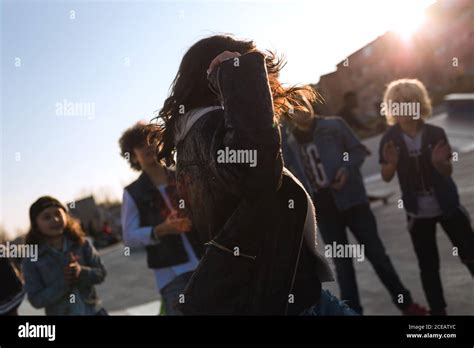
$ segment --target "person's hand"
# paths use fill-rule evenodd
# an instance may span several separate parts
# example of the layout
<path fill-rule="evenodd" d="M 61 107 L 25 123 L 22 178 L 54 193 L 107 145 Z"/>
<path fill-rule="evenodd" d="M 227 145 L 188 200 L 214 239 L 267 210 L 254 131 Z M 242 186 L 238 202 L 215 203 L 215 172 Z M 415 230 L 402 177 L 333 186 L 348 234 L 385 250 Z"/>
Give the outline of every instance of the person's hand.
<path fill-rule="evenodd" d="M 208 76 L 219 64 L 220 64 L 225 61 L 231 59 L 241 56 L 242 55 L 238 52 L 223 51 L 223 52 L 216 56 L 211 62 L 207 71 Z"/>
<path fill-rule="evenodd" d="M 342 189 L 345 185 L 348 179 L 348 173 L 346 168 L 341 167 L 337 172 L 335 177 L 333 181 L 332 188 L 338 191 Z"/>
<path fill-rule="evenodd" d="M 169 214 L 164 222 L 159 225 L 155 226 L 154 231 L 155 236 L 158 238 L 165 235 L 178 234 L 185 233 L 191 230 L 192 226 L 192 223 L 190 219 L 186 217 L 178 217 L 178 213 L 174 210 Z"/>
<path fill-rule="evenodd" d="M 192 224 L 190 219 L 186 217 L 180 217 L 179 218 L 177 210 L 173 210 L 168 216 L 165 221 L 165 223 L 178 233 L 188 232 L 191 228 Z"/>
<path fill-rule="evenodd" d="M 69 255 L 69 262 L 68 266 L 66 266 L 64 270 L 64 274 L 66 281 L 69 285 L 72 285 L 78 279 L 82 269 L 81 266 L 78 261 L 76 256 L 71 252 Z"/>
<path fill-rule="evenodd" d="M 384 144 L 383 151 L 383 156 L 385 160 L 386 161 L 391 165 L 395 167 L 397 167 L 398 161 L 399 156 L 396 148 L 392 140 Z"/>
<path fill-rule="evenodd" d="M 446 162 L 446 161 L 450 159 L 451 155 L 451 149 L 448 143 L 443 140 L 440 140 L 434 147 L 432 151 L 431 158 L 432 163 L 435 167 Z"/>

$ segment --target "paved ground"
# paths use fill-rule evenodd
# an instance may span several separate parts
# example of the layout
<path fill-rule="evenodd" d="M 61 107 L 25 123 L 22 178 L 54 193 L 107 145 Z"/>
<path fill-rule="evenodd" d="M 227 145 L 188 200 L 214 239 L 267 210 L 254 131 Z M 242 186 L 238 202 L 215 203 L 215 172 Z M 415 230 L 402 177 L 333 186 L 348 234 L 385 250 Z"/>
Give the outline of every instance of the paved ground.
<path fill-rule="evenodd" d="M 400 197 L 397 180 L 393 180 L 388 187 L 396 192 L 385 206 L 380 203 L 376 203 L 372 205 L 378 223 L 379 233 L 385 245 L 387 252 L 406 287 L 411 291 L 415 300 L 426 306 L 426 300 L 422 290 L 417 261 L 409 235 L 407 231 L 404 211 L 396 206 L 396 202 Z M 452 245 L 441 227 L 438 227 L 438 245 L 441 262 L 441 272 L 449 314 L 467 314 L 474 315 L 474 281 L 467 269 L 452 253 Z M 355 264 L 361 299 L 366 314 L 396 314 L 400 312 L 392 305 L 390 296 L 375 274 L 369 262 L 366 260 Z M 474 151 L 466 154 L 460 154 L 460 160 L 454 165 L 454 178 L 460 191 L 461 201 L 472 216 L 474 212 L 474 179 L 473 175 L 474 161 Z M 387 190 L 387 184 L 380 181 L 374 181 L 366 186 L 369 191 Z M 335 283 L 328 283 L 324 286 L 338 293 L 338 289 Z M 353 237 L 351 241 L 355 243 Z"/>
<path fill-rule="evenodd" d="M 398 209 L 396 202 L 401 198 L 396 177 L 389 185 L 378 178 L 378 146 L 381 135 L 363 141 L 372 152 L 372 156 L 367 158 L 362 169 L 365 177 L 367 191 L 375 193 L 385 191 L 391 191 L 395 192 L 386 206 L 376 203 L 372 205 L 378 224 L 379 233 L 389 255 L 404 284 L 412 293 L 415 300 L 426 306 L 426 300 L 421 285 L 417 261 L 409 235 L 406 228 L 405 215 L 403 209 Z M 458 186 L 462 202 L 472 217 L 474 213 L 474 153 L 473 149 L 474 141 L 474 124 L 472 120 L 460 119 L 449 119 L 446 114 L 442 114 L 433 118 L 429 122 L 444 128 L 454 151 L 459 152 L 459 160 L 453 163 L 454 173 L 453 177 Z M 474 281 L 465 266 L 461 264 L 458 258 L 452 255 L 452 245 L 441 227 L 438 227 L 438 245 L 441 262 L 441 273 L 444 286 L 446 300 L 448 304 L 448 314 L 469 314 L 474 315 Z M 356 269 L 362 303 L 366 314 L 395 314 L 399 313 L 397 309 L 391 302 L 390 296 L 379 280 L 369 262 L 366 260 L 362 262 L 355 262 Z M 337 283 L 326 287 L 338 293 Z"/>
<path fill-rule="evenodd" d="M 146 268 L 145 253 L 139 250 L 132 251 L 130 256 L 123 256 L 123 245 L 120 244 L 101 251 L 103 261 L 108 271 L 106 281 L 97 288 L 104 304 L 111 313 L 124 315 L 143 314 L 153 315 L 158 313 L 160 304 L 152 272 Z M 406 227 L 404 212 L 395 205 L 400 196 L 396 179 L 389 184 L 384 183 L 373 174 L 378 174 L 377 151 L 379 136 L 365 141 L 373 153 L 372 157 L 368 158 L 363 168 L 364 176 L 368 178 L 367 187 L 369 192 L 392 190 L 396 193 L 385 207 L 379 203 L 373 204 L 373 210 L 376 216 L 379 228 L 379 232 L 388 253 L 404 284 L 412 293 L 415 300 L 426 306 L 425 297 L 421 287 L 417 262 Z M 438 240 L 442 269 L 442 276 L 449 314 L 474 314 L 474 282 L 466 268 L 462 265 L 457 257 L 452 256 L 451 245 L 443 231 L 438 228 Z M 474 215 L 474 181 L 473 170 L 474 166 L 473 135 L 474 125 L 470 121 L 467 125 L 460 121 L 449 121 L 443 115 L 431 121 L 445 127 L 454 150 L 460 153 L 459 161 L 454 163 L 454 178 L 459 188 L 462 202 L 470 213 Z M 367 315 L 376 314 L 395 315 L 399 313 L 392 303 L 388 293 L 376 276 L 368 260 L 355 263 L 362 303 Z M 20 309 L 21 314 L 41 314 L 44 312 L 34 310 L 25 299 Z M 338 293 L 337 283 L 325 283 L 324 287 Z M 320 246 L 323 251 L 322 240 Z"/>

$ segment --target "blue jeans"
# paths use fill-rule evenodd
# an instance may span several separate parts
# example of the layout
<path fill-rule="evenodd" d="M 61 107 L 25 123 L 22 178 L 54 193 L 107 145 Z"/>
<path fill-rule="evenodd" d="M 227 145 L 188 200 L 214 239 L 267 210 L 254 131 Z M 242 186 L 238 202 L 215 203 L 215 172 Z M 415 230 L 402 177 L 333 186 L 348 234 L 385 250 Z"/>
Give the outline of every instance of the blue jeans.
<path fill-rule="evenodd" d="M 179 316 L 184 314 L 174 307 L 178 302 L 180 295 L 184 293 L 184 290 L 187 284 L 193 273 L 194 272 L 188 272 L 178 276 L 174 279 L 161 290 L 162 304 L 164 308 L 164 315 Z"/>
<path fill-rule="evenodd" d="M 353 310 L 344 302 L 338 299 L 327 290 L 322 289 L 321 292 L 320 302 L 310 307 L 303 311 L 300 315 L 307 316 L 356 316 L 360 315 Z"/>
<path fill-rule="evenodd" d="M 349 228 L 359 243 L 364 245 L 367 258 L 372 265 L 377 275 L 389 292 L 395 305 L 401 310 L 412 302 L 410 292 L 404 287 L 386 252 L 383 244 L 378 234 L 376 221 L 368 203 L 357 205 L 345 211 L 338 211 L 330 195 L 322 195 L 314 201 L 318 212 L 317 221 L 318 227 L 325 244 L 331 245 L 333 243 L 347 245 L 348 241 L 346 229 Z M 350 307 L 361 315 L 363 311 L 360 301 L 355 272 L 352 258 L 344 257 L 334 259 L 337 279 L 341 293 L 341 299 L 347 302 Z M 403 295 L 404 303 L 398 303 L 398 295 Z"/>

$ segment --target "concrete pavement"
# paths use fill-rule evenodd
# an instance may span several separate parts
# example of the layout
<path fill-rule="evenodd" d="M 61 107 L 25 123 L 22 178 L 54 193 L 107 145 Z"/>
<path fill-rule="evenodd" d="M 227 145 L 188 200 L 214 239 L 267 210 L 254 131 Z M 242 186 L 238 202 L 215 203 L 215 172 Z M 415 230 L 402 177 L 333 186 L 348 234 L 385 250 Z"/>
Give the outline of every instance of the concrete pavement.
<path fill-rule="evenodd" d="M 105 282 L 97 287 L 105 308 L 112 314 L 132 315 L 137 314 L 153 315 L 159 313 L 160 301 L 152 271 L 147 268 L 144 250 L 132 250 L 131 256 L 124 256 L 122 243 L 99 251 L 108 272 Z M 395 205 L 400 196 L 397 179 L 388 184 L 381 181 L 377 175 L 379 171 L 378 154 L 380 135 L 363 141 L 372 152 L 372 156 L 367 158 L 362 169 L 365 179 L 368 192 L 375 192 L 391 190 L 395 192 L 386 206 L 379 203 L 373 203 L 373 210 L 376 216 L 380 235 L 385 245 L 387 252 L 406 287 L 411 291 L 414 299 L 425 306 L 426 302 L 421 285 L 416 257 L 407 231 L 404 211 Z M 459 189 L 462 202 L 472 216 L 474 212 L 474 178 L 473 174 L 474 164 L 474 123 L 463 120 L 452 120 L 443 114 L 431 119 L 431 123 L 440 125 L 445 129 L 454 151 L 459 151 L 459 160 L 454 163 L 454 177 Z M 449 314 L 474 314 L 474 282 L 466 268 L 462 265 L 457 257 L 452 255 L 452 245 L 440 227 L 438 227 L 438 244 L 441 261 L 441 272 Z M 377 277 L 370 263 L 366 259 L 362 262 L 354 261 L 363 306 L 367 315 L 376 314 L 396 315 L 400 312 L 391 302 L 390 296 Z M 43 314 L 43 311 L 36 310 L 25 300 L 20 309 L 20 314 Z M 324 283 L 324 287 L 338 294 L 337 283 Z M 324 251 L 324 246 L 320 237 L 320 252 Z M 354 239 L 350 238 L 351 243 L 355 243 Z"/>

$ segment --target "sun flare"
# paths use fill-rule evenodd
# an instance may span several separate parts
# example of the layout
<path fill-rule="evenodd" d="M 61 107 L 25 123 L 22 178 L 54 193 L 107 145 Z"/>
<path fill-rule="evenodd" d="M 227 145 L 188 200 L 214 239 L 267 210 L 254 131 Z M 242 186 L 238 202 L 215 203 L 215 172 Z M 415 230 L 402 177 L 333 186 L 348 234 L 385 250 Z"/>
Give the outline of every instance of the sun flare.
<path fill-rule="evenodd" d="M 396 33 L 404 40 L 410 40 L 417 31 L 422 25 L 425 19 L 425 13 L 424 13 L 426 4 L 422 2 L 414 2 L 416 1 L 407 2 L 401 1 L 397 7 L 390 14 L 390 26 L 392 30 Z"/>

